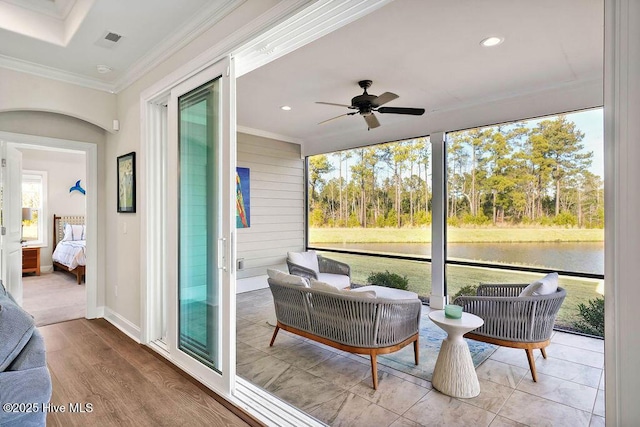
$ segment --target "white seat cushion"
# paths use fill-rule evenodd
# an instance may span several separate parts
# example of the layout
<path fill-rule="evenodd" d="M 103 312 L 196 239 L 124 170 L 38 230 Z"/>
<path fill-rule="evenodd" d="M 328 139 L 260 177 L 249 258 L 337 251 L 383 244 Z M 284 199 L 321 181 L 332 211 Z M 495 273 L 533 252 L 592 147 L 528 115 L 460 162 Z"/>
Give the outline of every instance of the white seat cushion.
<path fill-rule="evenodd" d="M 306 252 L 287 252 L 288 259 L 293 263 L 310 269 L 317 273 L 319 272 L 319 266 L 316 251 L 311 250 Z"/>
<path fill-rule="evenodd" d="M 369 298 L 376 298 L 376 294 L 375 291 L 371 290 L 363 292 L 354 293 L 349 289 L 339 289 L 335 287 L 331 284 L 320 281 L 311 278 L 310 284 L 310 288 L 336 294 L 353 296 Z"/>
<path fill-rule="evenodd" d="M 318 281 L 324 282 L 330 284 L 338 289 L 342 289 L 350 287 L 351 283 L 350 282 L 350 277 L 346 275 L 337 274 L 329 273 L 318 273 Z"/>
<path fill-rule="evenodd" d="M 418 299 L 418 294 L 413 292 L 392 288 L 382 286 L 372 285 L 352 289 L 352 292 L 362 292 L 375 291 L 375 293 L 378 298 L 393 299 L 397 300 L 404 299 Z"/>

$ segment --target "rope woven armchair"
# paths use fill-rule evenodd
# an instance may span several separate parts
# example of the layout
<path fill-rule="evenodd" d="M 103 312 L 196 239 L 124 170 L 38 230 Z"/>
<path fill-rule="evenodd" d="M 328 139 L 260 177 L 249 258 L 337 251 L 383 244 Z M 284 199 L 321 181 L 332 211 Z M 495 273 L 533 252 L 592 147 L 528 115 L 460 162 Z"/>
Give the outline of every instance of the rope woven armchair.
<path fill-rule="evenodd" d="M 350 265 L 319 255 L 314 251 L 308 251 L 306 252 L 288 252 L 287 265 L 290 274 L 317 280 L 330 284 L 339 289 L 350 287 Z"/>
<path fill-rule="evenodd" d="M 484 325 L 470 333 L 463 335 L 467 338 L 507 347 L 525 349 L 533 381 L 538 382 L 533 354 L 533 349 L 540 349 L 543 356 L 546 360 L 545 348 L 549 345 L 556 317 L 566 295 L 566 291 L 559 286 L 555 292 L 547 295 L 525 296 L 518 296 L 529 285 L 525 284 L 480 284 L 476 296 L 461 296 L 455 299 L 454 304 L 462 306 L 464 311 L 475 314 L 484 320 Z"/>

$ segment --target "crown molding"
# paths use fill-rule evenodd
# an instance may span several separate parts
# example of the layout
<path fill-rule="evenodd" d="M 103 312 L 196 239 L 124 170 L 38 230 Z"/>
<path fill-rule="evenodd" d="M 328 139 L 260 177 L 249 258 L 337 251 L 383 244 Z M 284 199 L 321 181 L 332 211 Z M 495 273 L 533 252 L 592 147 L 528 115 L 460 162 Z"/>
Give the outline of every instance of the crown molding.
<path fill-rule="evenodd" d="M 115 84 L 115 92 L 119 92 L 127 87 L 194 40 L 199 36 L 211 28 L 248 0 L 227 0 L 222 3 L 216 2 L 201 9 L 189 20 L 189 24 L 173 34 L 154 47 L 151 51 L 137 61 L 125 71 L 122 77 L 117 80 Z"/>
<path fill-rule="evenodd" d="M 115 93 L 115 85 L 88 77 L 54 68 L 10 57 L 4 55 L 0 55 L 0 67 L 37 76 L 60 81 L 80 86 L 111 93 Z"/>

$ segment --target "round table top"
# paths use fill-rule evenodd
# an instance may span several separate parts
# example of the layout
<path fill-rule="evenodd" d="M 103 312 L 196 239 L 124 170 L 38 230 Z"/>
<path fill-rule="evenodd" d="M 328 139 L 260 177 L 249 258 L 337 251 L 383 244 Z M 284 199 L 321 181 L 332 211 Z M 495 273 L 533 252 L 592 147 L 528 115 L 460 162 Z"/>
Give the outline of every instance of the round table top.
<path fill-rule="evenodd" d="M 446 318 L 444 310 L 434 310 L 429 313 L 429 318 L 435 323 L 443 329 L 448 330 L 448 328 L 465 329 L 470 331 L 483 325 L 484 323 L 483 319 L 473 314 L 464 312 L 463 311 L 461 319 Z"/>

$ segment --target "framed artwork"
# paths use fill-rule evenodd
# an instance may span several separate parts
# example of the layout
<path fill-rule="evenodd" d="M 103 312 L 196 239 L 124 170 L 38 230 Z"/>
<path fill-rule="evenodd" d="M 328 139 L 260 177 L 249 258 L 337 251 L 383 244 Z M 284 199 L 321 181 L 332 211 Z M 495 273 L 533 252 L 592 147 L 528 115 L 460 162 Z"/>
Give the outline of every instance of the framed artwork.
<path fill-rule="evenodd" d="M 124 213 L 136 213 L 136 195 L 135 172 L 135 151 L 127 154 L 117 157 L 117 187 L 118 191 L 117 198 L 117 212 Z"/>
<path fill-rule="evenodd" d="M 250 228 L 250 169 L 248 168 L 236 167 L 236 204 L 237 208 L 236 221 L 236 228 Z"/>

